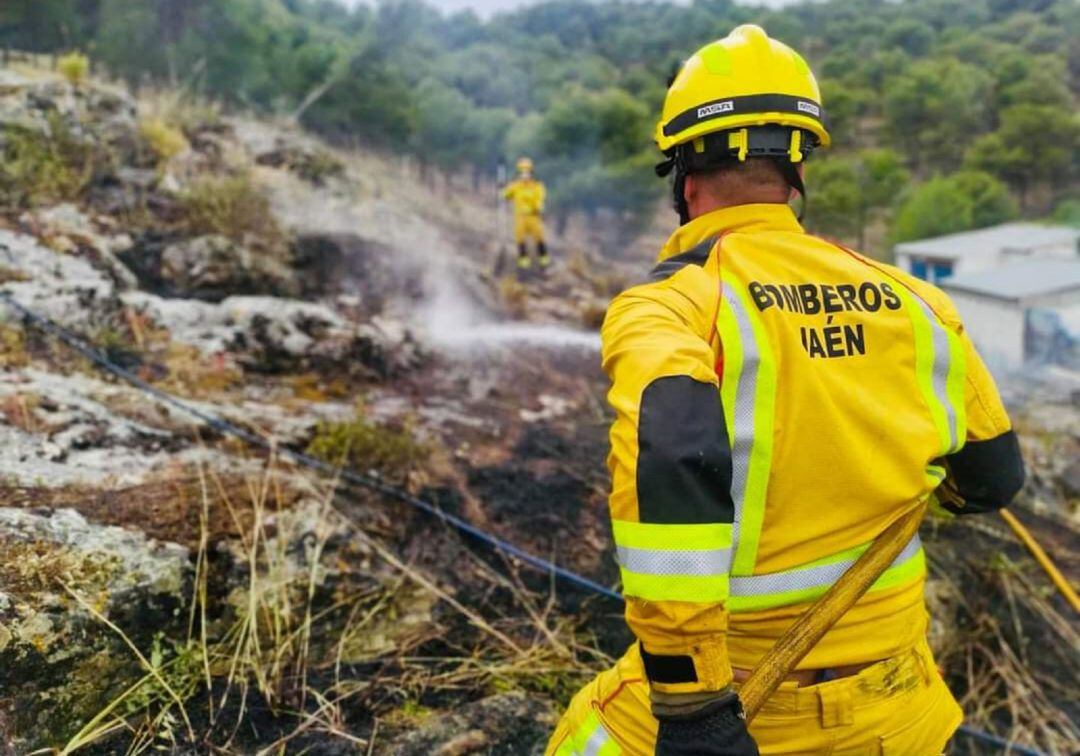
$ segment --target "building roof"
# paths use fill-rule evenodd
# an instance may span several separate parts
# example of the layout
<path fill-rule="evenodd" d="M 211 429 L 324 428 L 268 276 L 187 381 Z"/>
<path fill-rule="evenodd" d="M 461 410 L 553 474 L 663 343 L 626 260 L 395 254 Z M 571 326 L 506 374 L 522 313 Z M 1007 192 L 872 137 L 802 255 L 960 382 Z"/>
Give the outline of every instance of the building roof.
<path fill-rule="evenodd" d="M 974 273 L 956 275 L 942 281 L 939 285 L 945 290 L 969 292 L 1006 300 L 1016 300 L 1074 290 L 1080 291 L 1080 260 L 1066 260 L 1044 259 L 1019 262 L 993 269 Z"/>
<path fill-rule="evenodd" d="M 996 255 L 1007 250 L 1024 251 L 1050 246 L 1076 246 L 1080 240 L 1080 230 L 1065 226 L 1057 226 L 1023 222 L 1014 222 L 986 228 L 897 244 L 895 248 L 897 253 L 949 259 L 976 255 Z"/>

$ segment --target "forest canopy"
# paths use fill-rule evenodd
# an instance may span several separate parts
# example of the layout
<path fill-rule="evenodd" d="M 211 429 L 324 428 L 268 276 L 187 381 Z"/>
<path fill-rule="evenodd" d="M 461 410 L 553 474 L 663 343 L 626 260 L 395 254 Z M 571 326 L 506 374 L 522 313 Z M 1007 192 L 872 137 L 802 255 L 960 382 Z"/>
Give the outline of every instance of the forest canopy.
<path fill-rule="evenodd" d="M 1080 44 L 1080 5 L 1072 0 L 832 0 L 772 10 L 721 0 L 695 0 L 687 6 L 658 2 L 592 2 L 549 0 L 484 21 L 470 11 L 446 15 L 420 0 L 387 0 L 350 9 L 336 0 L 6 0 L 0 10 L 0 46 L 42 52 L 86 51 L 96 66 L 132 83 L 161 82 L 258 110 L 296 116 L 307 128 L 332 138 L 410 154 L 429 167 L 493 177 L 499 164 L 529 153 L 550 187 L 554 212 L 617 213 L 630 222 L 648 223 L 665 188 L 650 170 L 658 155 L 650 137 L 667 78 L 682 57 L 741 23 L 754 22 L 802 52 L 818 74 L 836 148 L 809 163 L 809 226 L 854 242 L 901 240 L 989 224 L 1020 216 L 1075 218 L 1080 164 Z"/>

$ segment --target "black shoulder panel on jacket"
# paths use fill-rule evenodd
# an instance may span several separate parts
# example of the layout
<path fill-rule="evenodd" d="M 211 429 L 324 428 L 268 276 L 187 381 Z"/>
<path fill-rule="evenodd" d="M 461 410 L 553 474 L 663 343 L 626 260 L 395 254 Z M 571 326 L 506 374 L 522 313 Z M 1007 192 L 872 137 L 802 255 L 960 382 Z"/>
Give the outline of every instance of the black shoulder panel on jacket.
<path fill-rule="evenodd" d="M 642 396 L 638 430 L 639 451 L 636 477 L 640 520 L 647 523 L 669 524 L 731 523 L 735 514 L 731 495 L 732 473 L 731 449 L 718 390 L 713 385 L 697 381 L 688 376 L 670 376 L 657 379 L 647 386 Z"/>
<path fill-rule="evenodd" d="M 1026 477 L 1018 440 L 1011 430 L 992 439 L 981 441 L 970 441 L 958 452 L 947 457 L 953 480 L 959 493 L 966 503 L 964 507 L 946 507 L 958 514 L 977 513 L 997 510 L 1007 506 L 1021 489 Z"/>
<path fill-rule="evenodd" d="M 693 264 L 702 267 L 706 264 L 712 250 L 718 240 L 714 237 L 705 240 L 689 250 L 669 258 L 661 262 L 650 272 L 648 282 L 653 283 L 665 280 L 689 265 Z"/>

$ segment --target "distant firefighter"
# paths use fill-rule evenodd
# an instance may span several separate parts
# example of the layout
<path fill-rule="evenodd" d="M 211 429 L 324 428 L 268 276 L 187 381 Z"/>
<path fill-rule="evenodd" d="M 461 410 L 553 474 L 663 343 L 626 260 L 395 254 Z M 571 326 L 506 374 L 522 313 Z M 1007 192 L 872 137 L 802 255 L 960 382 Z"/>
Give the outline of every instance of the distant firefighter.
<path fill-rule="evenodd" d="M 538 260 L 540 268 L 547 268 L 551 261 L 546 246 L 544 236 L 543 216 L 546 194 L 546 189 L 543 183 L 533 176 L 534 164 L 530 158 L 522 157 L 516 162 L 517 177 L 505 187 L 503 197 L 513 203 L 514 215 L 514 235 L 518 250 L 518 267 L 522 270 L 530 268 L 532 263 L 527 244 L 529 240 L 535 240 Z"/>

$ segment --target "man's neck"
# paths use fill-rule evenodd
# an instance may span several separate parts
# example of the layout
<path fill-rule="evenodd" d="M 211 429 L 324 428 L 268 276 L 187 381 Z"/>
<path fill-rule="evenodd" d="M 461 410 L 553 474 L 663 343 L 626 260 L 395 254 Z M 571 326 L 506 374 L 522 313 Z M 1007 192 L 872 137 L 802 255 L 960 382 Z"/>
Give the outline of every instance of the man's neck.
<path fill-rule="evenodd" d="M 691 218 L 696 218 L 715 211 L 730 207 L 752 204 L 777 204 L 782 205 L 787 204 L 787 198 L 779 196 L 777 192 L 763 192 L 758 195 L 745 194 L 738 196 L 723 197 L 711 196 L 702 198 L 698 202 L 692 203 L 689 209 Z"/>

